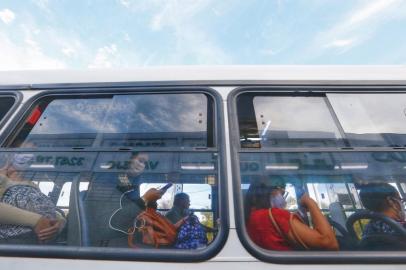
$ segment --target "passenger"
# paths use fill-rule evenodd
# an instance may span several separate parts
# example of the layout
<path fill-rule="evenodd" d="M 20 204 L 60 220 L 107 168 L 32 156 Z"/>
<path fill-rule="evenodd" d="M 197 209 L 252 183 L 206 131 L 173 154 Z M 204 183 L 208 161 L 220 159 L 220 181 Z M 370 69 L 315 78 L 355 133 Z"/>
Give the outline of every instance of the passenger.
<path fill-rule="evenodd" d="M 42 193 L 36 185 L 31 181 L 26 181 L 21 178 L 16 169 L 33 156 L 30 154 L 15 154 L 12 161 L 7 163 L 6 167 L 1 170 L 0 177 L 0 236 L 1 242 L 10 243 L 37 243 L 52 240 L 62 230 L 65 224 L 65 219 L 57 212 L 56 207 L 49 197 Z"/>
<path fill-rule="evenodd" d="M 102 201 L 104 202 L 90 200 L 90 202 L 95 203 L 94 208 L 101 208 L 105 209 L 109 208 L 112 213 L 108 216 L 103 216 L 103 219 L 107 219 L 107 227 L 98 228 L 102 233 L 97 234 L 98 238 L 108 239 L 110 245 L 114 246 L 115 245 L 121 246 L 123 243 L 123 239 L 127 243 L 126 237 L 128 228 L 132 227 L 135 219 L 138 215 L 148 207 L 157 208 L 156 201 L 160 199 L 164 193 L 164 192 L 155 188 L 148 189 L 141 197 L 140 195 L 138 177 L 145 171 L 145 163 L 148 159 L 147 153 L 131 152 L 129 167 L 125 174 L 118 175 L 117 186 L 118 194 L 114 195 L 120 197 L 120 208 L 117 209 L 115 205 L 108 201 Z M 97 210 L 93 212 L 97 215 Z M 123 234 L 125 234 L 125 239 L 123 238 Z M 107 213 L 110 211 L 105 211 L 103 212 Z M 100 219 L 100 215 L 96 216 Z M 104 224 L 103 220 L 100 224 Z M 90 192 L 93 187 L 90 187 Z M 117 234 L 119 231 L 121 234 Z"/>
<path fill-rule="evenodd" d="M 361 201 L 366 209 L 375 212 L 382 214 L 398 222 L 405 227 L 405 212 L 403 204 L 403 201 L 395 187 L 387 183 L 377 183 L 375 184 L 368 184 L 361 187 L 359 193 Z M 364 238 L 367 236 L 375 234 L 387 234 L 396 235 L 396 232 L 387 224 L 381 220 L 371 220 L 365 227 L 362 237 Z"/>
<path fill-rule="evenodd" d="M 189 215 L 190 200 L 189 196 L 185 193 L 177 193 L 174 198 L 173 206 L 165 215 L 173 224 L 177 224 L 176 223 Z"/>
<path fill-rule="evenodd" d="M 286 201 L 284 197 L 285 190 L 285 186 L 271 186 L 262 181 L 251 183 L 246 196 L 246 218 L 247 230 L 250 237 L 257 245 L 265 249 L 284 251 L 298 249 L 325 250 L 338 250 L 338 243 L 334 233 L 330 225 L 318 207 L 315 201 L 305 194 L 300 198 L 300 202 L 309 212 L 314 225 L 314 229 L 303 223 L 299 217 L 284 209 L 286 206 Z"/>
<path fill-rule="evenodd" d="M 125 174 L 120 174 L 118 177 L 117 189 L 121 192 L 127 192 L 131 190 L 134 192 L 128 193 L 127 197 L 135 199 L 133 200 L 139 199 L 139 183 L 137 183 L 137 177 L 143 173 L 145 169 L 145 162 L 147 162 L 149 158 L 147 154 L 134 151 L 131 155 L 129 162 L 129 168 Z"/>
<path fill-rule="evenodd" d="M 178 230 L 176 242 L 174 247 L 178 249 L 197 249 L 206 247 L 208 243 L 208 239 L 206 233 L 215 231 L 213 228 L 207 227 L 201 224 L 197 216 L 192 213 L 189 209 L 190 205 L 190 198 L 188 194 L 184 193 L 179 193 L 175 195 L 174 200 L 173 207 L 167 212 L 165 216 L 173 223 Z"/>

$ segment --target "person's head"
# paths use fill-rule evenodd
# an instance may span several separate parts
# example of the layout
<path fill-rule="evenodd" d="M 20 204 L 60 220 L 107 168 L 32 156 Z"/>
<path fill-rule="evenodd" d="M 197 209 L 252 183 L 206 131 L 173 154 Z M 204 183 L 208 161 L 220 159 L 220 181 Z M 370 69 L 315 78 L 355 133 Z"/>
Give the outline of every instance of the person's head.
<path fill-rule="evenodd" d="M 130 167 L 128 171 L 128 175 L 132 177 L 135 177 L 139 175 L 144 172 L 145 166 L 145 162 L 149 161 L 148 160 L 148 155 L 144 153 L 134 152 L 132 152 L 130 159 Z"/>
<path fill-rule="evenodd" d="M 286 202 L 284 197 L 285 191 L 285 185 L 282 183 L 278 183 L 270 178 L 270 181 L 262 180 L 251 183 L 246 195 L 245 205 L 246 207 L 246 213 L 248 216 L 252 209 L 267 209 L 272 207 L 281 208 L 286 208 Z"/>
<path fill-rule="evenodd" d="M 174 198 L 174 202 L 173 205 L 183 210 L 189 209 L 190 205 L 190 200 L 189 195 L 188 195 L 185 193 L 177 193 Z"/>
<path fill-rule="evenodd" d="M 26 169 L 29 167 L 33 160 L 34 156 L 35 155 L 27 153 L 23 153 L 21 154 L 13 154 L 10 156 L 8 161 L 2 172 L 4 174 L 9 178 L 16 181 L 21 180 L 20 175 L 18 172 Z"/>
<path fill-rule="evenodd" d="M 366 209 L 376 212 L 382 213 L 388 215 L 393 218 L 402 221 L 405 219 L 404 208 L 401 197 L 395 187 L 387 183 L 375 183 L 363 185 L 360 189 L 359 195 L 362 203 Z"/>

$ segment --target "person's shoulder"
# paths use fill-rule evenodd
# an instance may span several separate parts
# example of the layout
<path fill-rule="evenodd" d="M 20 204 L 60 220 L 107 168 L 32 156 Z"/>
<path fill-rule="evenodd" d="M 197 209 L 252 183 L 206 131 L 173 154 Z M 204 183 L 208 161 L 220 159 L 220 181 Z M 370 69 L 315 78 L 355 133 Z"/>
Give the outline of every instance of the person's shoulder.
<path fill-rule="evenodd" d="M 174 214 L 175 212 L 173 208 L 172 208 L 167 212 L 166 211 L 165 216 L 170 216 Z"/>
<path fill-rule="evenodd" d="M 258 216 L 269 215 L 269 209 L 263 208 L 261 209 L 256 209 L 251 211 L 251 216 L 257 217 Z"/>

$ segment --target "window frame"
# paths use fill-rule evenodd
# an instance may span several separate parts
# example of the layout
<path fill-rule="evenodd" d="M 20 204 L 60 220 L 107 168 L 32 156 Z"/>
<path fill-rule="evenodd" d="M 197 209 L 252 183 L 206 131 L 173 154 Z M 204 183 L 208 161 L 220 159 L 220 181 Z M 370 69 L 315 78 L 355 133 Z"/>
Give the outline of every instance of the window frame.
<path fill-rule="evenodd" d="M 228 102 L 227 107 L 229 118 L 229 130 L 233 130 L 237 132 L 230 132 L 230 143 L 233 184 L 234 202 L 235 220 L 238 237 L 245 248 L 251 255 L 264 262 L 284 264 L 360 264 L 364 263 L 375 264 L 402 264 L 406 263 L 406 251 L 345 251 L 331 252 L 325 251 L 321 252 L 317 251 L 272 251 L 263 249 L 257 246 L 250 238 L 246 230 L 244 214 L 243 196 L 241 190 L 241 180 L 239 158 L 240 153 L 316 152 L 338 152 L 385 151 L 392 152 L 399 151 L 406 152 L 406 147 L 327 147 L 319 148 L 315 147 L 289 148 L 282 147 L 278 148 L 259 149 L 253 148 L 241 148 L 239 124 L 237 106 L 237 98 L 243 94 L 250 94 L 277 96 L 285 95 L 292 96 L 298 95 L 303 96 L 323 95 L 327 93 L 346 93 L 350 94 L 361 93 L 383 93 L 387 94 L 396 93 L 402 93 L 406 94 L 406 85 L 390 85 L 390 82 L 380 85 L 368 83 L 358 85 L 344 82 L 340 85 L 335 82 L 330 84 L 320 82 L 318 83 L 308 84 L 304 83 L 300 85 L 291 84 L 270 86 L 245 86 L 234 89 L 228 96 Z"/>
<path fill-rule="evenodd" d="M 162 86 L 158 83 L 154 84 L 118 83 L 91 83 L 87 84 L 55 84 L 34 86 L 30 89 L 43 91 L 33 96 L 25 103 L 4 133 L 8 136 L 2 143 L 2 152 L 26 152 L 39 151 L 43 152 L 76 151 L 86 152 L 105 151 L 118 151 L 128 152 L 133 148 L 121 147 L 112 148 L 108 147 L 84 148 L 80 147 L 50 148 L 7 148 L 21 129 L 32 110 L 44 97 L 93 97 L 120 94 L 158 94 L 162 93 L 175 94 L 183 93 L 187 94 L 191 93 L 204 94 L 211 98 L 212 110 L 211 115 L 212 119 L 208 118 L 208 122 L 212 123 L 212 129 L 213 147 L 191 147 L 186 149 L 179 147 L 175 148 L 171 147 L 162 148 L 146 147 L 138 150 L 145 151 L 168 152 L 172 151 L 185 152 L 195 151 L 201 153 L 217 153 L 219 166 L 218 173 L 218 209 L 221 221 L 216 239 L 206 248 L 201 250 L 177 250 L 169 249 L 165 250 L 147 249 L 141 253 L 135 252 L 131 249 L 108 247 L 101 249 L 97 247 L 59 246 L 40 246 L 20 245 L 0 245 L 0 255 L 4 256 L 25 257 L 54 258 L 79 259 L 143 261 L 162 262 L 199 262 L 209 260 L 218 254 L 226 243 L 229 231 L 228 199 L 225 136 L 225 132 L 223 127 L 224 119 L 223 106 L 221 95 L 215 90 L 207 86 L 188 86 L 183 84 L 167 86 Z"/>

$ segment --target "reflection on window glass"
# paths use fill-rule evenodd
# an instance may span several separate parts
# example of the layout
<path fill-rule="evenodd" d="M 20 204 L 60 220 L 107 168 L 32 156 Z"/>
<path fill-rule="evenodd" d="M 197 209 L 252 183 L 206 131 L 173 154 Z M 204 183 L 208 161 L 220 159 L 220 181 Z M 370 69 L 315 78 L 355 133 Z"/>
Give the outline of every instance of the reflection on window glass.
<path fill-rule="evenodd" d="M 211 146 L 213 140 L 209 138 L 208 121 L 208 100 L 204 94 L 150 94 L 148 95 L 116 95 L 110 98 L 85 98 L 45 100 L 33 109 L 24 126 L 11 146 L 16 147 L 93 147 L 101 146 L 114 147 L 124 146 L 129 147 L 168 147 L 179 146 L 202 147 Z"/>
<path fill-rule="evenodd" d="M 241 141 L 243 147 L 247 145 L 251 142 L 251 147 L 253 142 L 258 141 L 262 147 L 311 147 L 336 146 L 341 144 L 341 136 L 327 105 L 323 97 L 288 97 L 266 96 L 256 96 L 252 100 L 257 132 L 253 137 L 246 137 L 249 133 L 249 129 L 254 127 L 240 126 L 240 132 L 242 136 Z M 249 101 L 248 104 L 241 104 L 241 106 L 249 106 Z M 245 107 L 245 114 L 250 115 Z M 241 108 L 240 116 L 243 113 Z"/>
<path fill-rule="evenodd" d="M 44 112 L 43 112 L 33 128 L 30 135 L 36 135 L 40 134 L 44 135 L 51 134 L 85 134 L 87 133 L 92 134 L 100 132 L 103 124 L 103 120 L 106 116 L 111 103 L 111 99 L 65 99 L 61 100 L 54 100 L 48 104 Z"/>
<path fill-rule="evenodd" d="M 404 156 L 405 152 L 329 152 L 327 153 L 240 153 L 240 164 L 246 229 L 251 240 L 260 247 L 271 250 L 289 250 L 304 249 L 302 245 L 294 245 L 286 239 L 284 234 L 296 228 L 289 221 L 291 214 L 299 216 L 304 224 L 309 224 L 307 235 L 298 232 L 298 236 L 310 250 L 330 250 L 338 248 L 342 250 L 406 250 L 406 243 L 401 236 L 405 220 L 403 199 L 403 191 L 398 188 L 404 187 L 406 182 L 406 159 L 398 158 Z M 320 230 L 334 228 L 330 243 L 313 242 L 308 235 L 317 235 Z M 310 198 L 303 201 L 302 193 L 308 194 Z M 272 217 L 270 217 L 269 209 L 271 209 Z M 321 217 L 314 214 L 321 213 Z M 352 223 L 348 222 L 350 216 Z M 318 232 L 312 231 L 317 228 Z"/>
<path fill-rule="evenodd" d="M 54 186 L 54 182 L 48 181 L 40 181 L 42 182 L 37 183 L 41 192 L 48 196 L 49 196 L 49 195 L 52 191 Z"/>
<path fill-rule="evenodd" d="M 68 182 L 63 185 L 57 202 L 57 206 L 63 208 L 69 207 L 71 188 L 72 182 Z M 87 182 L 81 182 L 79 186 L 79 191 L 86 191 L 88 188 L 89 183 Z"/>
<path fill-rule="evenodd" d="M 402 94 L 327 94 L 328 98 L 341 124 L 347 138 L 352 146 L 406 146 L 406 95 Z"/>

